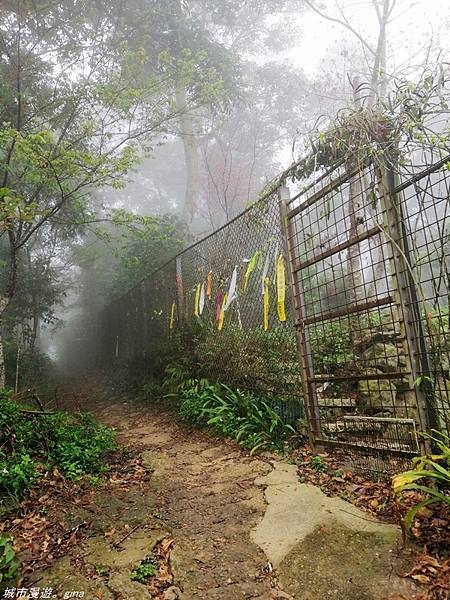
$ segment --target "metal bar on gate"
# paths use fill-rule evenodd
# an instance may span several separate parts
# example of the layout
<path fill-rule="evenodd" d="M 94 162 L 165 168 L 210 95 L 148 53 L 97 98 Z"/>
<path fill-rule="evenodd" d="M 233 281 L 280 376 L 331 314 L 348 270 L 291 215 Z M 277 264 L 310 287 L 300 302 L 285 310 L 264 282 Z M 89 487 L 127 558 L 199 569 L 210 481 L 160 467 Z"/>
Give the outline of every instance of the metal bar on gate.
<path fill-rule="evenodd" d="M 423 383 L 425 391 L 424 397 L 425 401 L 425 408 L 428 424 L 431 429 L 438 429 L 437 412 L 434 400 L 434 395 L 430 385 L 432 374 L 431 363 L 429 354 L 425 339 L 425 334 L 416 284 L 409 268 L 406 273 L 409 284 L 409 292 L 411 300 L 411 306 L 414 318 L 412 325 L 416 336 L 415 341 L 419 355 L 419 363 L 421 375 L 425 375 L 427 379 Z M 399 203 L 400 229 L 403 241 L 403 251 L 408 264 L 412 265 L 408 239 L 405 221 L 399 196 L 398 195 Z"/>
<path fill-rule="evenodd" d="M 333 381 L 339 382 L 340 381 L 387 380 L 395 380 L 407 378 L 411 373 L 407 371 L 393 371 L 391 372 L 371 374 L 368 373 L 359 375 L 356 374 L 352 374 L 348 376 L 337 376 L 330 374 L 329 376 L 320 374 L 311 378 L 311 380 L 317 383 L 327 383 Z"/>
<path fill-rule="evenodd" d="M 394 189 L 395 193 L 399 193 L 420 180 L 437 171 L 450 162 L 450 155 L 447 155 L 446 157 L 437 162 L 413 176 L 406 181 L 402 183 L 396 184 Z"/>
<path fill-rule="evenodd" d="M 346 170 L 319 190 L 307 198 L 304 202 L 287 212 L 288 219 L 290 219 L 315 203 L 322 198 L 349 181 L 354 176 L 369 165 L 371 161 L 368 159 L 361 164 L 353 170 L 349 171 Z"/>
<path fill-rule="evenodd" d="M 359 303 L 340 309 L 305 318 L 301 323 L 297 322 L 297 326 L 313 324 L 313 323 L 325 321 L 340 317 L 349 315 L 379 307 L 393 304 L 394 300 L 392 296 L 387 296 L 371 301 Z"/>
<path fill-rule="evenodd" d="M 303 385 L 305 406 L 308 419 L 309 433 L 311 444 L 314 448 L 321 432 L 320 425 L 320 411 L 315 384 L 313 378 L 312 352 L 307 328 L 296 328 L 296 333 L 301 377 Z M 287 270 L 290 283 L 289 287 L 292 297 L 292 304 L 295 315 L 295 321 L 302 321 L 304 310 L 304 301 L 297 274 L 292 271 L 292 266 L 295 261 L 294 248 L 292 244 L 293 234 L 293 227 L 292 222 L 288 215 L 288 205 L 289 191 L 287 187 L 281 187 L 279 191 L 279 202 L 281 229 L 287 256 Z"/>
<path fill-rule="evenodd" d="M 377 454 L 390 456 L 395 455 L 402 457 L 409 458 L 417 456 L 417 451 L 413 450 L 400 449 L 396 448 L 391 445 L 385 448 L 374 445 L 376 444 L 371 445 L 366 443 L 362 446 L 354 442 L 335 440 L 336 439 L 331 440 L 324 438 L 318 438 L 317 442 L 324 446 L 332 448 L 341 447 L 345 449 L 361 450 L 365 451 L 369 450 L 376 451 Z"/>
<path fill-rule="evenodd" d="M 305 194 L 310 190 L 319 184 L 322 180 L 336 172 L 337 169 L 345 163 L 345 159 L 341 159 L 334 164 L 322 174 L 314 179 L 313 181 L 301 189 L 302 190 L 292 197 L 291 196 L 287 202 L 288 207 L 296 200 Z"/>
<path fill-rule="evenodd" d="M 293 270 L 296 271 L 302 270 L 336 254 L 381 233 L 380 227 L 376 226 L 339 244 L 325 251 L 318 255 L 316 255 L 309 259 L 298 263 L 294 265 Z"/>

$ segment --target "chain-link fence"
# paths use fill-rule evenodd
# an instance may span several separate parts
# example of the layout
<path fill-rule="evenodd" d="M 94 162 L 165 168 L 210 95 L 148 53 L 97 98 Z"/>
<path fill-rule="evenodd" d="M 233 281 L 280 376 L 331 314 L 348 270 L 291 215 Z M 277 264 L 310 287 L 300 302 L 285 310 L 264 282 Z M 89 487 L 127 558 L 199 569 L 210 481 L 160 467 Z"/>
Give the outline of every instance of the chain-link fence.
<path fill-rule="evenodd" d="M 279 293 L 278 281 L 287 275 L 278 196 L 276 192 L 214 233 L 184 251 L 108 307 L 103 314 L 102 356 L 149 367 L 161 374 L 165 365 L 172 362 L 182 363 L 192 376 L 223 382 L 232 387 L 263 395 L 285 420 L 293 424 L 303 417 L 302 393 L 292 308 L 285 284 Z"/>

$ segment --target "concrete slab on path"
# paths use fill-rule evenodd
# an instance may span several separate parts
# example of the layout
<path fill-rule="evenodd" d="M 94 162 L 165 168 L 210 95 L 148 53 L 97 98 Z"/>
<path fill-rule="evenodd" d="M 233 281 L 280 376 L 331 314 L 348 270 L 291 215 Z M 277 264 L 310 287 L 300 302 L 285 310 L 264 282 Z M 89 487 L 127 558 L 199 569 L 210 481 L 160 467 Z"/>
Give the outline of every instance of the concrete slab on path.
<path fill-rule="evenodd" d="M 296 465 L 279 462 L 275 462 L 273 470 L 267 476 L 255 479 L 255 485 L 266 487 L 265 496 L 267 503 L 267 509 L 264 517 L 251 534 L 252 540 L 262 548 L 273 565 L 278 566 L 289 551 L 299 542 L 314 531 L 319 526 L 325 526 L 332 521 L 355 531 L 393 533 L 393 526 L 380 523 L 356 507 L 340 498 L 327 496 L 317 487 L 299 482 Z"/>
<path fill-rule="evenodd" d="M 299 482 L 296 466 L 275 461 L 273 470 L 268 475 L 255 480 L 256 485 L 265 487 L 266 513 L 251 533 L 252 540 L 262 548 L 272 565 L 278 569 L 280 580 L 288 592 L 295 595 L 296 600 L 324 600 L 328 598 L 343 600 L 384 600 L 394 593 L 413 593 L 416 587 L 394 574 L 407 565 L 398 558 L 400 531 L 396 526 L 381 523 L 351 504 L 340 498 L 327 496 L 317 487 Z"/>

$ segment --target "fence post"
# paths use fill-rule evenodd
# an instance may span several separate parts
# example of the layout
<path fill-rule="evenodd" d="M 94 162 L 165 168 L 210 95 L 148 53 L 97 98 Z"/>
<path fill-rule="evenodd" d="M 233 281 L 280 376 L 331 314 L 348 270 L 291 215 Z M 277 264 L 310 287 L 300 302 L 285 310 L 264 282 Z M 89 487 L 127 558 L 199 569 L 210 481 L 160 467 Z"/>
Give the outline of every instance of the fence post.
<path fill-rule="evenodd" d="M 175 273 L 176 281 L 178 317 L 180 322 L 184 320 L 185 316 L 184 311 L 184 296 L 183 279 L 182 272 L 181 257 L 178 255 L 175 259 L 175 263 L 176 275 Z"/>
<path fill-rule="evenodd" d="M 381 192 L 384 227 L 388 245 L 391 249 L 390 258 L 392 279 L 400 323 L 407 365 L 410 375 L 409 385 L 415 399 L 417 419 L 421 431 L 427 431 L 432 428 L 436 428 L 435 415 L 432 406 L 432 395 L 426 392 L 427 384 L 426 378 L 431 374 L 429 358 L 424 335 L 419 297 L 413 273 L 413 263 L 411 259 L 406 224 L 400 194 L 396 192 L 397 186 L 396 164 L 386 150 L 385 158 L 379 166 L 381 177 Z M 422 452 L 427 453 L 431 450 L 429 442 L 423 438 L 418 441 Z M 425 377 L 421 385 L 417 383 Z"/>
<path fill-rule="evenodd" d="M 307 416 L 309 438 L 312 448 L 317 447 L 317 440 L 321 437 L 320 416 L 316 387 L 313 378 L 312 352 L 308 331 L 304 324 L 303 318 L 304 310 L 304 303 L 303 294 L 295 267 L 296 262 L 295 247 L 292 242 L 295 234 L 292 222 L 288 215 L 288 205 L 290 197 L 289 189 L 285 185 L 278 187 L 278 193 L 281 229 L 284 248 L 287 259 L 286 264 L 291 300 L 291 307 L 296 334 L 300 372 L 303 388 L 305 412 Z"/>

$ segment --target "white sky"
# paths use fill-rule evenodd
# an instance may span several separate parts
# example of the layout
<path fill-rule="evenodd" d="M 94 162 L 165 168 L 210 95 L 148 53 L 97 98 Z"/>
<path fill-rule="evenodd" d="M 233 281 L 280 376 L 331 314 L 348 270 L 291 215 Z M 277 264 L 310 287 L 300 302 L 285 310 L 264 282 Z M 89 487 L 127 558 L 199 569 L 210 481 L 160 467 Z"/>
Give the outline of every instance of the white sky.
<path fill-rule="evenodd" d="M 398 0 L 387 31 L 388 51 L 388 74 L 396 76 L 402 75 L 413 80 L 415 74 L 421 74 L 431 39 L 434 43 L 433 52 L 430 56 L 432 68 L 437 55 L 441 51 L 439 60 L 450 63 L 450 0 Z M 361 53 L 362 45 L 355 35 L 341 25 L 324 19 L 307 6 L 298 18 L 299 34 L 299 43 L 284 55 L 305 72 L 311 79 L 320 74 L 321 63 L 336 57 L 344 40 Z M 371 0 L 314 0 L 316 5 L 324 12 L 335 17 L 340 17 L 336 3 L 345 8 L 345 15 L 354 29 L 364 35 L 365 40 L 375 47 L 378 34 L 378 21 Z M 342 58 L 338 62 L 337 68 L 342 70 L 338 79 L 342 81 L 342 93 L 348 87 L 347 75 L 354 75 L 350 61 L 346 64 Z M 277 158 L 285 167 L 297 158 L 298 149 L 292 156 L 290 143 L 284 149 L 277 153 Z M 314 95 L 314 87 L 309 92 Z M 336 92 L 330 92 L 334 98 Z M 329 62 L 326 68 L 330 69 Z"/>
<path fill-rule="evenodd" d="M 424 48 L 428 46 L 431 37 L 440 38 L 440 46 L 444 45 L 447 56 L 449 51 L 448 38 L 449 30 L 441 31 L 450 25 L 450 0 L 398 0 L 388 32 L 388 43 L 390 47 L 391 66 L 398 70 L 403 64 L 416 64 L 424 55 Z M 311 75 L 317 72 L 322 60 L 332 52 L 337 41 L 343 38 L 357 40 L 354 36 L 340 25 L 325 20 L 307 7 L 301 17 L 301 25 L 302 31 L 299 45 L 289 53 L 295 63 L 302 67 L 305 72 Z M 347 7 L 345 13 L 354 28 L 363 34 L 368 41 L 376 40 L 377 30 L 377 22 L 374 9 L 367 0 L 340 0 L 341 4 Z M 328 14 L 335 16 L 340 14 L 336 11 L 327 10 Z M 320 6 L 320 0 L 315 2 Z M 332 0 L 328 4 L 333 5 Z"/>

